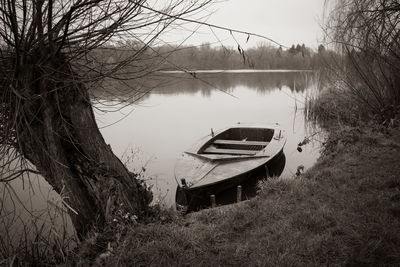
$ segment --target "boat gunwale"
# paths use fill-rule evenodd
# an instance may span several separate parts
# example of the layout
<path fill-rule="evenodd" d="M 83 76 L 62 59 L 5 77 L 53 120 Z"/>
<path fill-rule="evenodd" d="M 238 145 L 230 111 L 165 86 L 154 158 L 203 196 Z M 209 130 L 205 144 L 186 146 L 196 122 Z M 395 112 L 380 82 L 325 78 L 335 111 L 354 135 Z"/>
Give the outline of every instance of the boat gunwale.
<path fill-rule="evenodd" d="M 268 141 L 268 144 L 263 148 L 259 150 L 255 150 L 258 151 L 252 155 L 242 155 L 244 156 L 248 156 L 252 157 L 257 155 L 258 154 L 269 145 L 274 140 L 275 132 L 278 128 L 280 128 L 278 124 L 265 124 L 267 125 L 257 124 L 250 125 L 246 124 L 238 124 L 233 126 L 227 127 L 222 129 L 216 133 L 209 139 L 200 145 L 195 153 L 192 152 L 193 154 L 204 155 L 205 158 L 208 158 L 208 155 L 228 155 L 230 154 L 207 154 L 203 152 L 212 144 L 217 140 L 220 135 L 231 129 L 251 129 L 268 130 L 272 130 L 274 131 L 270 141 Z M 211 135 L 207 135 L 199 140 L 200 141 L 210 136 Z M 231 155 L 229 156 L 232 157 L 236 157 Z M 239 156 L 241 155 L 237 155 L 235 156 Z M 279 130 L 283 131 L 282 129 Z"/>
<path fill-rule="evenodd" d="M 278 153 L 273 156 L 268 158 L 264 163 L 252 169 L 245 172 L 240 173 L 231 177 L 227 179 L 217 181 L 208 183 L 204 185 L 196 186 L 196 184 L 193 185 L 189 187 L 185 187 L 185 190 L 192 191 L 198 190 L 201 189 L 208 187 L 211 187 L 221 183 L 221 184 L 227 181 L 228 180 L 234 179 L 246 174 L 250 173 L 256 169 L 266 164 L 272 159 L 280 153 L 283 151 L 281 149 Z"/>
<path fill-rule="evenodd" d="M 286 142 L 286 138 L 285 131 L 281 128 L 279 124 L 262 124 L 264 125 L 257 124 L 247 125 L 240 124 L 232 126 L 220 130 L 217 134 L 210 138 L 210 134 L 200 139 L 190 150 L 183 153 L 193 156 L 199 160 L 203 160 L 213 162 L 218 165 L 220 162 L 248 160 L 255 159 L 266 158 L 266 160 L 254 168 L 250 170 L 240 173 L 229 178 L 201 185 L 196 186 L 201 179 L 195 183 L 189 186 L 184 187 L 187 190 L 195 190 L 200 188 L 214 185 L 225 181 L 231 179 L 249 172 L 259 167 L 268 163 L 272 159 L 276 156 L 283 151 L 284 146 Z M 204 154 L 198 153 L 202 148 L 211 143 L 222 133 L 232 128 L 252 128 L 269 129 L 274 130 L 273 135 L 268 145 L 263 149 L 259 151 L 254 155 L 233 155 Z M 263 154 L 266 148 L 271 147 L 272 144 L 278 146 L 276 150 L 272 153 L 268 155 Z M 180 181 L 176 179 L 179 187 L 183 187 Z M 280 131 L 278 139 L 276 137 L 276 131 Z"/>
<path fill-rule="evenodd" d="M 213 182 L 208 183 L 203 185 L 196 185 L 198 184 L 200 180 L 196 183 L 190 186 L 185 188 L 187 190 L 194 190 L 199 189 L 205 187 L 212 186 L 217 184 L 226 182 L 227 180 L 234 179 L 242 175 L 244 175 L 251 172 L 260 167 L 266 164 L 271 160 L 282 152 L 284 144 L 283 144 L 281 148 L 281 149 L 271 156 L 259 156 L 256 158 L 260 158 L 265 157 L 266 159 L 263 163 L 249 170 L 230 177 L 229 178 Z M 246 158 L 249 160 L 255 158 L 251 156 Z M 205 174 L 204 178 L 206 176 Z"/>

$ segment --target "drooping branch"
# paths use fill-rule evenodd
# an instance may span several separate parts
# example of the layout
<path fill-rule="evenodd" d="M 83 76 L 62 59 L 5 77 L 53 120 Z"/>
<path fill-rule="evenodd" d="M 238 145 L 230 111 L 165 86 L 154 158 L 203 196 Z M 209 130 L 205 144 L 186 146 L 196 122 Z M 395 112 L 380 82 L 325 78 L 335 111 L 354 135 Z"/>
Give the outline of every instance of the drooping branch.
<path fill-rule="evenodd" d="M 202 21 L 195 20 L 180 16 L 173 15 L 159 10 L 157 10 L 148 6 L 141 4 L 143 8 L 151 11 L 177 20 L 191 23 L 201 25 L 207 26 L 211 28 L 219 29 L 223 30 L 228 31 L 232 34 L 233 32 L 243 34 L 248 36 L 248 38 L 251 36 L 257 37 L 263 39 L 264 39 L 277 45 L 284 48 L 288 48 L 288 47 L 269 37 L 255 33 L 235 29 L 221 26 L 220 25 L 212 24 Z"/>
<path fill-rule="evenodd" d="M 338 0 L 333 10 L 331 11 L 325 31 L 330 42 L 336 45 L 337 51 L 341 53 L 345 60 L 335 66 L 338 74 L 337 79 L 342 80 L 347 84 L 352 84 L 348 88 L 356 97 L 367 105 L 372 114 L 381 117 L 382 122 L 386 123 L 395 117 L 400 107 L 400 26 L 400 4 L 394 0 L 377 1 L 373 0 Z"/>
<path fill-rule="evenodd" d="M 26 176 L 27 172 L 40 173 L 59 194 L 64 194 L 72 220 L 79 235 L 83 236 L 94 224 L 104 224 L 116 214 L 116 206 L 121 211 L 139 216 L 145 213 L 150 200 L 148 189 L 121 162 L 114 154 L 101 135 L 94 117 L 89 87 L 95 84 L 108 83 L 110 78 L 119 79 L 117 72 L 124 68 L 132 68 L 129 73 L 138 77 L 152 70 L 139 64 L 135 69 L 135 62 L 146 59 L 147 47 L 159 37 L 171 24 L 175 18 L 144 10 L 141 6 L 146 0 L 126 1 L 98 0 L 53 0 L 49 1 L 39 0 L 34 1 L 0 0 L 0 168 L 0 174 L 4 182 L 8 182 L 20 176 Z M 199 1 L 187 3 L 180 1 L 172 1 L 166 4 L 165 9 L 177 16 L 194 12 L 201 9 L 208 1 Z M 118 61 L 109 61 L 117 53 L 113 49 L 108 58 L 102 54 L 102 49 L 113 46 L 128 39 L 139 39 L 144 41 L 144 45 L 119 54 Z"/>

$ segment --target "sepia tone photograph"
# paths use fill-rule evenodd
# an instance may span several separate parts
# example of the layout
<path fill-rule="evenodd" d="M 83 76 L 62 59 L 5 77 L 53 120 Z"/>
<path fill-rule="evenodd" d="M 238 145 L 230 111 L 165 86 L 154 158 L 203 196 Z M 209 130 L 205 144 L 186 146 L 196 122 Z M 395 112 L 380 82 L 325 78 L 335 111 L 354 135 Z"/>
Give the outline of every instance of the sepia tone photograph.
<path fill-rule="evenodd" d="M 400 266 L 400 3 L 396 0 L 30 0 L 0 0 L 0 266 L 361 266 Z"/>

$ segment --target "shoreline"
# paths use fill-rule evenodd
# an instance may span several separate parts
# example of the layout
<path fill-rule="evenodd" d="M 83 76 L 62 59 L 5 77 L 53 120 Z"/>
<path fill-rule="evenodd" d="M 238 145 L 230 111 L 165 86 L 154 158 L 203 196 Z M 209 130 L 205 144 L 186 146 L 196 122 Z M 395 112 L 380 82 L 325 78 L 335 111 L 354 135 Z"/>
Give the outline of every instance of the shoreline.
<path fill-rule="evenodd" d="M 325 152 L 313 167 L 297 179 L 287 179 L 279 178 L 267 180 L 261 184 L 259 196 L 253 199 L 223 208 L 205 210 L 183 217 L 171 213 L 152 223 L 123 227 L 124 230 L 117 234 L 120 238 L 109 243 L 113 250 L 107 258 L 103 259 L 106 264 L 133 265 L 237 265 L 308 265 L 394 265 L 400 261 L 400 181 L 400 130 L 391 130 L 391 134 L 384 134 L 365 129 L 345 127 L 339 131 L 331 133 L 325 148 Z M 80 264 L 92 261 L 91 257 L 81 257 L 77 260 Z M 81 245 L 80 251 L 93 247 L 86 242 Z"/>

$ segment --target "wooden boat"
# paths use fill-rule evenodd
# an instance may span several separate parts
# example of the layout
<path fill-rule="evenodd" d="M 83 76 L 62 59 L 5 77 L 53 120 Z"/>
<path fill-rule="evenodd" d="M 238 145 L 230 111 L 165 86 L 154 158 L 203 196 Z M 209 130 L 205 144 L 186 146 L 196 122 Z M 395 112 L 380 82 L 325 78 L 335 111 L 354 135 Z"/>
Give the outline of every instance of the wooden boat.
<path fill-rule="evenodd" d="M 238 185 L 250 177 L 251 173 L 260 168 L 264 168 L 268 162 L 281 153 L 286 141 L 285 133 L 278 124 L 239 124 L 226 128 L 215 133 L 211 130 L 210 134 L 202 138 L 195 144 L 181 155 L 176 164 L 175 169 L 175 178 L 178 184 L 176 196 L 177 208 L 188 207 L 195 198 L 208 198 L 212 194 L 216 194 L 228 188 Z"/>

